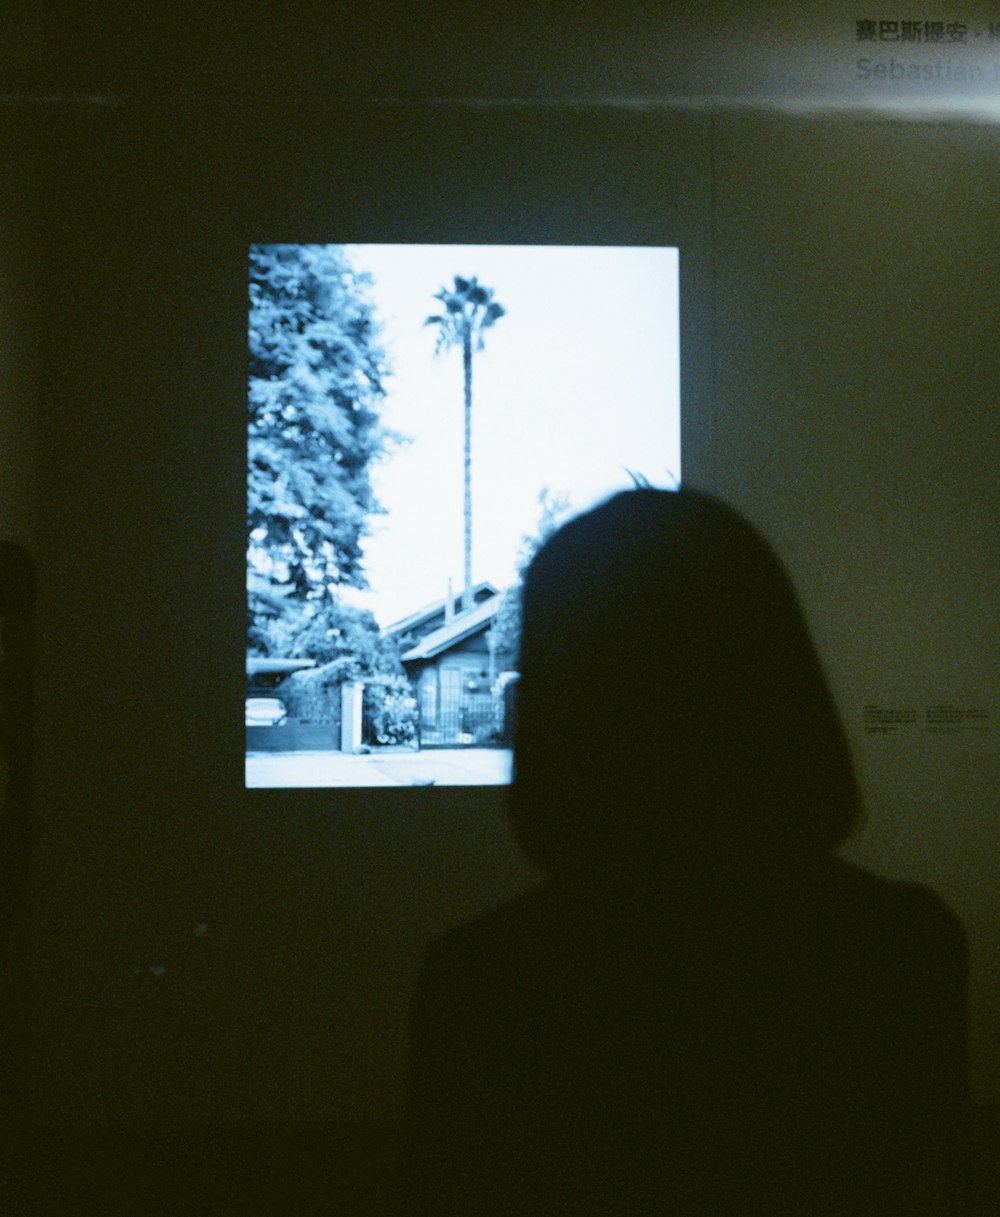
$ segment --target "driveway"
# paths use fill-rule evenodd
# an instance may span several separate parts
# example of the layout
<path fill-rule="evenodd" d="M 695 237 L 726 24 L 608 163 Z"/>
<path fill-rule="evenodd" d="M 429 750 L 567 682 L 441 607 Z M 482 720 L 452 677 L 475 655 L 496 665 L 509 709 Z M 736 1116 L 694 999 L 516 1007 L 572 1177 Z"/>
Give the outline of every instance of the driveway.
<path fill-rule="evenodd" d="M 246 755 L 246 787 L 251 788 L 305 788 L 417 786 L 473 786 L 506 784 L 510 777 L 511 754 L 508 750 L 467 748 L 463 749 L 430 749 L 419 752 L 385 749 L 362 755 L 348 755 L 334 751 L 302 751 L 278 753 L 251 752 Z"/>

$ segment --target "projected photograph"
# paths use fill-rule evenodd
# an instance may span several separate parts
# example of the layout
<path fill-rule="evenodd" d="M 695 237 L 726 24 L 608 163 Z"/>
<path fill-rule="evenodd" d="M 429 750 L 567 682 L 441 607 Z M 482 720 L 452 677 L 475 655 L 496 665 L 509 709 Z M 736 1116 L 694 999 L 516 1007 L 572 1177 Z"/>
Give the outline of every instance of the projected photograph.
<path fill-rule="evenodd" d="M 249 248 L 247 519 L 246 783 L 248 787 L 483 786 L 509 782 L 516 697 L 522 575 L 538 546 L 568 518 L 635 484 L 674 487 L 681 480 L 678 250 L 644 247 L 259 244 Z"/>

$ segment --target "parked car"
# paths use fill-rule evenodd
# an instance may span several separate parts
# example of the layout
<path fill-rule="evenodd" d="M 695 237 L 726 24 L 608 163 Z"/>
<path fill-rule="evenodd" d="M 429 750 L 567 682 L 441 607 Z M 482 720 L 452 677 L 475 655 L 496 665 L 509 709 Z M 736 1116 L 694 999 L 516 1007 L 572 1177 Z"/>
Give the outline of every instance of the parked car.
<path fill-rule="evenodd" d="M 279 725 L 287 718 L 286 708 L 280 699 L 273 697 L 247 697 L 245 705 L 245 726 L 250 727 L 267 727 Z"/>

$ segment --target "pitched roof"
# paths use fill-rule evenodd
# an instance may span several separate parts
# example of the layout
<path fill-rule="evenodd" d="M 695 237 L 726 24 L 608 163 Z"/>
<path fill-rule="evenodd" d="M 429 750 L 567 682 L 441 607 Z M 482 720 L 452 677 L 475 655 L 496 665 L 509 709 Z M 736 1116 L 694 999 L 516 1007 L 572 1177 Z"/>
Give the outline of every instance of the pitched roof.
<path fill-rule="evenodd" d="M 383 636 L 391 636 L 416 631 L 437 615 L 444 617 L 447 597 L 441 597 L 382 629 Z M 481 603 L 485 594 L 490 597 L 498 595 L 498 589 L 489 581 L 483 581 L 471 587 L 473 600 Z M 457 618 L 461 611 L 462 592 L 453 595 L 454 609 Z"/>
<path fill-rule="evenodd" d="M 469 610 L 457 613 L 451 621 L 427 634 L 400 657 L 404 663 L 432 659 L 475 633 L 489 626 L 499 609 L 502 599 L 501 594 L 496 594 Z"/>

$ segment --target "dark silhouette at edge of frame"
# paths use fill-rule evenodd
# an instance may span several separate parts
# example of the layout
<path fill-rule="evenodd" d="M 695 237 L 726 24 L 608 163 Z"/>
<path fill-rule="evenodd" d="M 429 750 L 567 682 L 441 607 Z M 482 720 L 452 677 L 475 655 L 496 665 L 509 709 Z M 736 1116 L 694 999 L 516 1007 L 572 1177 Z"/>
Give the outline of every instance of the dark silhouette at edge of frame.
<path fill-rule="evenodd" d="M 414 1003 L 407 1133 L 400 1208 L 406 1217 L 563 1215 L 901 1217 L 965 1212 L 967 1123 L 966 940 L 959 921 L 931 890 L 877 877 L 835 855 L 860 820 L 860 797 L 846 738 L 792 585 L 768 543 L 737 513 L 699 492 L 641 489 L 624 493 L 562 527 L 537 554 L 526 577 L 510 820 L 517 842 L 545 876 L 535 890 L 442 936 L 427 951 Z"/>
<path fill-rule="evenodd" d="M 0 544 L 0 747 L 4 768 L 0 813 L 0 960 L 13 921 L 24 894 L 31 852 L 32 704 L 32 685 L 34 658 L 34 620 L 35 574 L 31 558 L 21 546 L 3 540 Z"/>
<path fill-rule="evenodd" d="M 31 1004 L 31 967 L 27 904 L 33 833 L 33 696 L 35 645 L 35 567 L 27 551 L 15 543 L 0 540 L 0 1051 L 4 1080 L 0 1096 L 0 1194 L 8 1198 L 8 1184 L 14 1172 L 12 1167 L 27 1144 L 26 1127 L 29 1121 L 29 1099 L 20 1064 L 25 1050 L 25 1023 Z"/>

